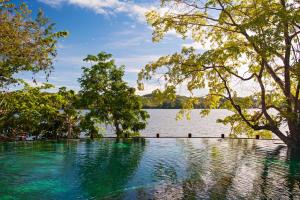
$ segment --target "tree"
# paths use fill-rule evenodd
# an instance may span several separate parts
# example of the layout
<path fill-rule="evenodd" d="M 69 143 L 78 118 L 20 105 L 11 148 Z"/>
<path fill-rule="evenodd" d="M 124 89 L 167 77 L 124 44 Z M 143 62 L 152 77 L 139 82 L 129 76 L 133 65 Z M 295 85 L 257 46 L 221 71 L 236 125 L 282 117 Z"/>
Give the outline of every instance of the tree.
<path fill-rule="evenodd" d="M 80 122 L 80 126 L 81 130 L 85 132 L 87 136 L 88 134 L 92 140 L 96 137 L 98 138 L 103 136 L 101 135 L 103 134 L 99 133 L 100 129 L 100 126 L 99 126 L 101 123 L 98 118 L 94 116 L 94 113 L 88 112 L 88 114 L 87 112 L 83 118 L 82 118 Z"/>
<path fill-rule="evenodd" d="M 41 71 L 45 71 L 48 76 L 52 69 L 52 61 L 56 54 L 56 47 L 57 39 L 66 36 L 67 32 L 63 31 L 53 32 L 54 24 L 50 22 L 48 18 L 45 18 L 42 9 L 38 13 L 36 19 L 33 20 L 31 14 L 32 11 L 28 9 L 27 5 L 23 3 L 18 6 L 10 2 L 10 0 L 0 0 L 0 86 L 1 90 L 6 86 L 12 83 L 18 82 L 14 75 L 22 71 L 30 71 L 35 73 Z"/>
<path fill-rule="evenodd" d="M 91 68 L 83 67 L 83 75 L 79 80 L 81 87 L 81 93 L 83 102 L 90 110 L 89 117 L 94 118 L 103 123 L 113 125 L 115 128 L 116 133 L 119 138 L 123 133 L 133 134 L 145 128 L 146 124 L 146 119 L 149 117 L 146 111 L 141 110 L 142 106 L 141 100 L 139 96 L 135 95 L 135 89 L 128 86 L 126 82 L 123 81 L 124 71 L 124 66 L 120 67 L 117 67 L 112 59 L 111 60 L 112 55 L 101 52 L 97 56 L 89 55 L 83 60 L 89 62 L 94 63 Z"/>
<path fill-rule="evenodd" d="M 4 99 L 3 106 L 6 111 L 6 115 L 2 116 L 0 119 L 0 133 L 10 136 L 15 136 L 23 134 L 39 135 L 43 135 L 49 137 L 55 137 L 62 132 L 62 128 L 63 124 L 60 115 L 59 110 L 62 106 L 64 101 L 60 95 L 45 92 L 43 91 L 54 87 L 49 84 L 43 84 L 42 86 L 32 87 L 28 83 L 23 82 L 24 86 L 22 89 L 4 94 L 9 97 Z"/>
<path fill-rule="evenodd" d="M 218 121 L 232 126 L 232 130 L 237 134 L 245 131 L 260 133 L 273 132 L 290 147 L 300 148 L 300 102 L 299 98 L 300 84 L 300 37 L 300 5 L 299 1 L 271 0 L 209 0 L 205 1 L 191 0 L 162 0 L 162 6 L 168 7 L 167 12 L 162 14 L 154 10 L 146 14 L 148 22 L 154 29 L 153 40 L 158 41 L 163 38 L 164 34 L 170 30 L 174 29 L 185 38 L 190 35 L 194 41 L 201 44 L 210 43 L 210 49 L 199 52 L 192 48 L 185 48 L 179 53 L 162 57 L 156 61 L 146 65 L 139 75 L 139 84 L 142 89 L 143 80 L 151 79 L 154 74 L 163 71 L 166 82 L 166 94 L 173 94 L 177 85 L 187 83 L 187 89 L 191 92 L 204 88 L 210 89 L 204 102 L 212 109 L 217 107 L 221 100 L 227 99 L 224 105 L 227 109 L 231 110 L 234 114 Z M 255 92 L 249 92 L 248 96 L 237 101 L 240 91 L 233 86 L 236 81 L 259 87 Z M 250 99 L 255 99 L 259 105 L 258 109 L 254 111 L 249 111 Z M 192 97 L 186 104 L 186 108 L 191 108 L 197 99 Z M 285 134 L 279 127 L 286 123 L 289 131 Z M 210 110 L 204 110 L 202 114 L 207 114 Z"/>
<path fill-rule="evenodd" d="M 43 131 L 39 128 L 43 127 L 47 133 L 56 127 L 60 126 L 55 115 L 59 114 L 57 109 L 52 110 L 53 106 L 56 102 L 52 102 L 47 98 L 57 98 L 51 95 L 42 94 L 41 90 L 46 89 L 51 86 L 47 84 L 40 87 L 31 87 L 15 76 L 20 72 L 29 71 L 35 73 L 40 71 L 44 71 L 48 77 L 53 68 L 52 63 L 53 59 L 56 55 L 56 47 L 57 39 L 68 35 L 65 31 L 54 32 L 54 23 L 51 23 L 49 19 L 45 17 L 42 10 L 39 10 L 36 18 L 32 19 L 32 12 L 25 3 L 17 5 L 8 0 L 0 0 L 0 93 L 0 114 L 1 128 L 3 132 L 12 131 L 26 131 L 38 134 Z M 6 89 L 10 89 L 9 85 L 17 83 L 21 85 L 25 84 L 24 88 L 18 91 L 11 92 L 7 92 Z M 39 107 L 39 103 L 43 103 L 41 107 Z M 48 119 L 43 119 L 38 117 L 45 117 Z M 35 124 L 38 122 L 42 124 Z M 14 132 L 7 132 L 11 134 Z M 20 101 L 22 99 L 25 101 Z"/>
<path fill-rule="evenodd" d="M 14 91 L 1 95 L 6 95 L 3 101 L 3 109 L 6 110 L 6 114 L 0 118 L 0 131 L 1 133 L 12 137 L 23 134 L 29 134 L 37 136 L 40 135 L 50 138 L 66 136 L 70 139 L 77 136 L 80 132 L 80 118 L 81 120 L 80 112 L 76 108 L 79 101 L 78 97 L 73 90 L 68 90 L 64 87 L 60 88 L 57 93 L 53 93 L 45 92 L 49 89 L 53 88 L 53 85 L 46 83 L 40 86 L 31 87 L 28 83 L 21 81 L 23 83 L 24 87 L 19 90 Z"/>
<path fill-rule="evenodd" d="M 66 87 L 61 87 L 59 89 L 58 96 L 59 94 L 62 98 L 62 110 L 61 117 L 62 117 L 67 130 L 67 138 L 69 139 L 74 137 L 74 136 L 79 134 L 80 130 L 79 125 L 81 117 L 80 118 L 80 113 L 81 112 L 76 109 L 77 108 L 79 103 L 79 99 L 75 92 L 72 90 L 67 90 Z"/>

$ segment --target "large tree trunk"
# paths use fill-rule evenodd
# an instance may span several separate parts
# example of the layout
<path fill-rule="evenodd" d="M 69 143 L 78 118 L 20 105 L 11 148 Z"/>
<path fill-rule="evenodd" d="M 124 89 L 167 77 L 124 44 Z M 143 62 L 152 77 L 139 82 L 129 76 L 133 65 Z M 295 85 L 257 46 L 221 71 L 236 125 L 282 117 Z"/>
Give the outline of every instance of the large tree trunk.
<path fill-rule="evenodd" d="M 296 151 L 300 150 L 300 132 L 293 132 L 295 133 L 291 133 L 289 137 L 290 141 L 291 144 L 289 144 L 287 145 L 293 149 L 298 150 Z"/>
<path fill-rule="evenodd" d="M 94 138 L 94 134 L 93 130 L 90 134 L 90 139 L 93 140 Z"/>
<path fill-rule="evenodd" d="M 70 139 L 72 138 L 72 126 L 69 120 L 68 125 L 68 129 L 67 138 Z"/>
<path fill-rule="evenodd" d="M 300 163 L 300 149 L 290 148 L 288 148 L 287 154 L 288 152 L 288 157 L 294 159 L 298 160 Z"/>
<path fill-rule="evenodd" d="M 272 132 L 287 145 L 289 149 L 299 149 L 296 151 L 300 150 L 300 133 L 299 129 L 291 129 L 285 134 L 282 133 L 282 132 L 278 127 L 274 126 L 267 130 L 273 131 Z M 297 130 L 297 131 L 293 131 L 293 130 Z"/>
<path fill-rule="evenodd" d="M 120 128 L 119 124 L 116 119 L 114 122 L 115 130 L 116 128 L 116 134 L 118 138 L 120 136 L 122 132 Z"/>

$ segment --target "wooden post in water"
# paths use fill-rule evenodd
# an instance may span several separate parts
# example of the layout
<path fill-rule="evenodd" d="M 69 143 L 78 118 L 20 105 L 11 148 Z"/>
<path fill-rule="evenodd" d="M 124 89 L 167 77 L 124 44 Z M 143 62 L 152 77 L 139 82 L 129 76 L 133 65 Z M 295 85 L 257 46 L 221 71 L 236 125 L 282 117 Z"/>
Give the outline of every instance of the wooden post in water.
<path fill-rule="evenodd" d="M 156 138 L 159 138 L 160 136 L 158 132 L 156 135 Z"/>
<path fill-rule="evenodd" d="M 259 135 L 256 135 L 256 138 L 257 140 L 261 138 L 260 137 Z"/>
<path fill-rule="evenodd" d="M 221 134 L 221 138 L 225 138 L 225 134 Z"/>
<path fill-rule="evenodd" d="M 191 138 L 192 136 L 192 134 L 190 133 L 188 133 L 188 138 Z"/>

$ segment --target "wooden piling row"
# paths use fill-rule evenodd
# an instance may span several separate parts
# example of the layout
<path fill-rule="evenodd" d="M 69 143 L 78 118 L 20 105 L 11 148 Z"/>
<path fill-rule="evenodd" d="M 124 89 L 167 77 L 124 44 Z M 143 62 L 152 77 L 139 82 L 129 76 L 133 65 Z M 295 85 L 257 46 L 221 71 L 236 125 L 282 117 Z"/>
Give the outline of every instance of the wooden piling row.
<path fill-rule="evenodd" d="M 255 135 L 255 139 L 259 140 L 260 139 L 260 135 Z M 129 138 L 129 136 L 127 132 L 125 135 L 124 133 L 124 138 Z M 220 138 L 224 139 L 225 138 L 225 134 L 221 134 Z M 156 138 L 160 138 L 160 133 L 156 133 Z M 188 138 L 192 138 L 192 133 L 188 133 Z M 133 137 L 133 139 L 136 139 L 141 137 Z M 200 137 L 195 137 L 198 138 Z M 176 138 L 175 136 L 174 138 Z"/>

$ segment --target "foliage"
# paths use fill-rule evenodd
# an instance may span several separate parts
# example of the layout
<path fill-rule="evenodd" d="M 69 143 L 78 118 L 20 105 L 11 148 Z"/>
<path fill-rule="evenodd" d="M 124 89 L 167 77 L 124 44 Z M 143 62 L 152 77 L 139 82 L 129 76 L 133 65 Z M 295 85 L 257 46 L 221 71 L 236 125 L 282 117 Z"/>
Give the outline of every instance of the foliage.
<path fill-rule="evenodd" d="M 142 104 L 144 109 L 181 109 L 185 101 L 187 101 L 189 97 L 176 95 L 176 97 L 174 100 L 170 100 L 163 97 L 161 98 L 157 97 L 156 93 L 155 92 L 153 93 L 142 96 Z M 201 98 L 199 98 L 199 103 L 195 104 L 194 107 L 195 109 L 199 109 L 204 108 L 204 104 L 201 103 Z"/>
<path fill-rule="evenodd" d="M 64 124 L 64 116 L 59 113 L 59 109 L 66 104 L 66 99 L 59 94 L 51 94 L 44 91 L 53 87 L 51 84 L 43 84 L 42 86 L 32 87 L 21 79 L 17 79 L 15 75 L 26 70 L 35 73 L 43 70 L 48 78 L 52 68 L 53 59 L 56 55 L 56 44 L 58 39 L 67 35 L 65 31 L 54 32 L 54 24 L 49 19 L 45 17 L 42 10 L 39 11 L 35 19 L 33 19 L 31 10 L 27 7 L 26 3 L 21 3 L 17 5 L 8 0 L 0 0 L 0 86 L 1 90 L 0 97 L 0 125 L 1 133 L 8 135 L 17 135 L 27 133 L 34 135 L 56 136 L 58 134 L 63 134 Z M 20 87 L 24 85 L 22 89 L 10 92 L 5 90 L 10 88 L 11 83 L 18 83 Z"/>
<path fill-rule="evenodd" d="M 141 100 L 139 96 L 135 95 L 135 89 L 128 86 L 126 82 L 123 81 L 124 71 L 124 66 L 120 67 L 117 67 L 111 57 L 113 55 L 102 52 L 97 55 L 89 55 L 83 60 L 94 64 L 90 68 L 86 67 L 83 67 L 83 74 L 79 81 L 81 85 L 81 92 L 83 104 L 87 105 L 90 110 L 88 117 L 96 119 L 100 122 L 114 126 L 118 137 L 125 133 L 133 134 L 145 128 L 146 124 L 146 119 L 149 117 L 146 111 L 141 110 L 142 106 Z"/>
<path fill-rule="evenodd" d="M 2 133 L 13 136 L 23 134 L 39 135 L 50 136 L 55 136 L 60 133 L 61 133 L 62 121 L 60 118 L 59 110 L 61 107 L 63 100 L 59 95 L 47 93 L 41 91 L 47 89 L 54 87 L 49 84 L 44 84 L 41 86 L 36 87 L 32 87 L 23 81 L 24 87 L 23 89 L 5 94 L 5 98 L 2 97 L 3 101 L 3 105 L 2 109 L 4 109 L 6 114 L 1 116 L 0 123 L 0 129 Z"/>
<path fill-rule="evenodd" d="M 68 138 L 72 138 L 77 137 L 81 130 L 80 127 L 80 121 L 82 117 L 81 118 L 80 113 L 81 112 L 76 109 L 78 107 L 79 101 L 79 96 L 72 90 L 67 90 L 66 87 L 60 87 L 57 95 L 60 95 L 62 99 L 62 104 L 60 116 L 63 120 L 63 124 L 66 130 Z"/>
<path fill-rule="evenodd" d="M 89 135 L 91 139 L 97 138 L 101 138 L 103 136 L 100 131 L 101 131 L 101 126 L 100 128 L 101 121 L 96 117 L 98 116 L 94 116 L 94 114 L 90 112 L 89 112 L 81 119 L 80 124 L 80 126 L 81 130 L 85 132 L 87 136 L 88 135 Z"/>
<path fill-rule="evenodd" d="M 27 5 L 23 3 L 19 5 L 15 5 L 8 0 L 0 0 L 0 85 L 1 89 L 9 84 L 18 82 L 13 75 L 22 71 L 30 71 L 35 73 L 39 71 L 44 71 L 49 75 L 52 69 L 52 61 L 56 54 L 56 47 L 57 39 L 66 36 L 67 32 L 64 31 L 54 32 L 54 23 L 51 23 L 48 18 L 45 17 L 41 9 L 38 13 L 36 19 L 33 20 L 31 15 L 32 11 L 28 9 Z"/>
<path fill-rule="evenodd" d="M 204 115 L 208 114 L 210 109 L 217 107 L 222 99 L 226 99 L 224 106 L 235 114 L 218 121 L 226 124 L 230 124 L 235 134 L 241 133 L 246 127 L 265 135 L 272 132 L 290 146 L 299 148 L 300 144 L 300 103 L 299 96 L 300 84 L 299 80 L 300 20 L 299 1 L 271 0 L 208 0 L 204 1 L 192 0 L 162 0 L 162 6 L 167 8 L 164 13 L 154 10 L 147 13 L 147 21 L 154 29 L 153 40 L 159 42 L 168 31 L 173 29 L 184 38 L 189 36 L 196 42 L 208 46 L 208 50 L 203 50 L 199 52 L 192 48 L 183 48 L 181 52 L 162 57 L 157 60 L 146 65 L 139 75 L 139 87 L 143 88 L 143 80 L 149 80 L 158 72 L 165 71 L 164 76 L 166 83 L 166 89 L 187 83 L 187 90 L 192 93 L 197 90 L 205 88 L 210 89 L 203 102 L 210 108 L 203 111 Z M 237 101 L 240 92 L 235 86 L 236 82 L 257 86 L 257 90 L 253 92 L 249 91 L 249 98 L 244 98 Z M 259 106 L 255 112 L 249 111 L 250 98 L 255 98 Z M 287 134 L 283 133 L 279 126 L 287 124 L 289 130 Z M 192 104 L 188 102 L 186 108 L 190 109 Z"/>
<path fill-rule="evenodd" d="M 44 91 L 53 88 L 53 85 L 49 84 L 44 84 L 40 86 L 33 87 L 22 81 L 24 87 L 19 90 L 4 94 L 2 94 L 1 99 L 3 99 L 3 105 L 2 109 L 5 110 L 5 114 L 2 114 L 0 120 L 0 133 L 10 136 L 15 136 L 24 134 L 37 135 L 48 137 L 61 137 L 67 134 L 68 138 L 75 138 L 80 132 L 80 128 L 79 124 L 80 116 L 79 112 L 75 109 L 77 101 L 77 96 L 74 91 L 70 90 L 69 91 L 64 88 L 60 88 L 58 93 L 49 93 Z"/>

